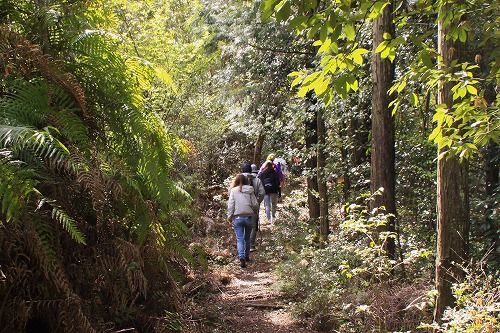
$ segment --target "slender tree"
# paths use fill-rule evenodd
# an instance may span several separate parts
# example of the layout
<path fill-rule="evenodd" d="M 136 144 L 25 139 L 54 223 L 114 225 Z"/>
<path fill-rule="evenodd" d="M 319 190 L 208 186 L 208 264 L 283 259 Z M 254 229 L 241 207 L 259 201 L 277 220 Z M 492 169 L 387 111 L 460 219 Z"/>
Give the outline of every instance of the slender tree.
<path fill-rule="evenodd" d="M 317 165 L 316 147 L 318 144 L 318 131 L 317 127 L 318 123 L 317 121 L 318 115 L 318 100 L 311 92 L 307 98 L 309 102 L 307 113 L 308 113 L 307 119 L 304 124 L 305 128 L 305 136 L 306 150 L 310 152 L 305 164 L 306 164 L 307 174 L 307 193 L 309 213 L 309 219 L 312 224 L 316 225 L 320 216 L 320 202 L 318 194 L 318 180 L 317 173 L 315 172 Z"/>
<path fill-rule="evenodd" d="M 255 146 L 253 159 L 253 163 L 257 165 L 259 165 L 260 162 L 262 157 L 262 151 L 264 143 L 265 137 L 263 126 L 262 125 L 259 131 Z"/>
<path fill-rule="evenodd" d="M 322 241 L 326 241 L 329 233 L 329 213 L 328 190 L 326 176 L 326 152 L 325 154 L 326 146 L 326 126 L 325 124 L 324 109 L 320 107 L 317 112 L 317 135 L 318 139 L 317 152 L 317 178 L 318 186 L 319 208 L 320 215 L 319 216 L 319 223 L 320 237 Z"/>
<path fill-rule="evenodd" d="M 454 306 L 455 300 L 452 290 L 452 284 L 464 278 L 463 263 L 467 261 L 468 254 L 469 218 L 468 168 L 466 160 L 461 163 L 458 156 L 453 155 L 439 159 L 437 173 L 437 213 L 438 217 L 437 234 L 436 281 L 437 296 L 434 317 L 437 322 L 441 322 L 441 318 L 446 308 Z M 458 22 L 451 22 L 445 18 L 462 2 L 444 3 L 440 10 L 438 25 L 438 51 L 441 58 L 440 69 L 449 73 L 453 70 L 453 62 L 458 61 L 460 53 L 464 51 L 464 43 L 450 37 L 450 31 Z M 454 84 L 450 79 L 442 82 L 438 94 L 438 104 L 444 105 L 449 109 L 453 108 L 453 99 L 452 88 Z M 446 151 L 446 147 L 440 147 L 439 152 L 440 158 Z M 458 128 L 459 124 L 455 122 L 454 127 Z"/>
<path fill-rule="evenodd" d="M 394 37 L 395 31 L 393 21 L 393 6 L 390 2 L 383 10 L 381 15 L 373 21 L 373 45 L 374 51 L 372 63 L 373 92 L 372 105 L 372 125 L 371 130 L 372 134 L 371 155 L 371 192 L 374 193 L 380 189 L 384 189 L 380 195 L 376 195 L 372 203 L 372 208 L 385 207 L 385 212 L 390 214 L 385 230 L 391 232 L 395 232 L 395 217 L 396 212 L 395 201 L 395 138 L 394 119 L 390 105 L 392 101 L 389 91 L 393 83 L 394 78 L 395 66 L 390 57 L 382 59 L 381 54 L 375 51 L 384 40 Z M 395 258 L 395 238 L 391 236 L 386 239 L 385 248 L 389 257 Z"/>

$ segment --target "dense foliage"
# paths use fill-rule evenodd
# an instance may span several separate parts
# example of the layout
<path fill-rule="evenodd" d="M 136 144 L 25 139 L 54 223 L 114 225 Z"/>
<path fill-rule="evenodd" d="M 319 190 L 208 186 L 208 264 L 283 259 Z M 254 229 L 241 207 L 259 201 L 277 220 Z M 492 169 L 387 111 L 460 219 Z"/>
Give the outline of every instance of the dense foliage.
<path fill-rule="evenodd" d="M 16 1 L 2 7 L 2 25 L 0 29 L 2 69 L 0 105 L 0 169 L 1 228 L 0 232 L 1 264 L 6 278 L 0 286 L 3 303 L 0 314 L 3 332 L 29 331 L 38 326 L 53 332 L 68 332 L 75 328 L 87 332 L 105 331 L 105 327 L 117 329 L 134 326 L 143 331 L 165 331 L 175 320 L 164 315 L 180 310 L 180 295 L 175 277 L 184 265 L 195 260 L 187 245 L 188 230 L 183 220 L 191 197 L 181 186 L 172 168 L 176 162 L 184 160 L 191 149 L 187 142 L 170 130 L 157 111 L 149 107 L 149 97 L 154 89 L 173 90 L 172 78 L 155 64 L 121 50 L 122 42 L 114 32 L 120 5 L 112 9 L 107 2 L 46 2 Z"/>
<path fill-rule="evenodd" d="M 372 81 L 371 76 L 372 22 L 387 5 L 388 1 L 242 0 L 94 1 L 6 1 L 0 12 L 0 266 L 5 278 L 0 281 L 0 332 L 32 332 L 38 327 L 54 332 L 98 332 L 133 328 L 142 332 L 176 332 L 198 323 L 183 319 L 187 306 L 179 287 L 194 276 L 194 267 L 206 267 L 206 254 L 218 239 L 197 243 L 190 238 L 207 237 L 224 222 L 224 196 L 229 180 L 246 160 L 259 164 L 270 151 L 286 159 L 290 173 L 284 188 L 284 201 L 270 247 L 262 250 L 271 258 L 279 258 L 280 288 L 298 317 L 316 330 L 350 332 L 415 331 L 420 326 L 442 332 L 498 331 L 500 253 L 499 196 L 498 31 L 498 4 L 478 0 L 457 5 L 452 15 L 437 16 L 445 1 L 399 2 L 395 7 L 396 36 L 389 36 L 375 51 L 396 64 L 396 80 L 392 88 L 395 125 L 397 226 L 395 233 L 382 231 L 390 216 L 382 210 L 370 210 L 370 160 Z M 457 306 L 446 311 L 443 323 L 433 323 L 436 226 L 436 146 L 469 161 L 471 228 L 467 278 L 454 286 Z M 303 185 L 316 175 L 327 185 L 331 234 L 325 241 L 318 238 L 318 224 L 307 217 L 308 195 L 320 196 Z M 469 47 L 452 69 L 438 66 L 437 21 L 451 26 L 466 14 L 468 23 L 456 27 L 448 38 L 467 42 Z M 448 110 L 434 101 L 442 80 L 453 83 L 454 108 Z M 326 126 L 325 144 L 310 141 L 319 110 Z M 384 246 L 388 237 L 397 240 L 397 258 L 387 258 Z M 314 162 L 319 153 L 326 155 L 320 171 Z M 213 265 L 228 263 L 211 259 Z"/>

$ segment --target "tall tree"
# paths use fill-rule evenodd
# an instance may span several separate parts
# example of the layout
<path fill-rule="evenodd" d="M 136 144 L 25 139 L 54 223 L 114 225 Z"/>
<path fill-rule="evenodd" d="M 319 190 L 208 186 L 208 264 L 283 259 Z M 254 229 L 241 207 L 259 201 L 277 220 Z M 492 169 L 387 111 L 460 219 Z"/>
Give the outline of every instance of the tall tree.
<path fill-rule="evenodd" d="M 263 129 L 263 127 L 261 127 L 258 133 L 258 134 L 255 146 L 253 158 L 253 163 L 257 165 L 259 165 L 259 164 L 262 159 L 262 150 L 264 145 L 265 135 Z"/>
<path fill-rule="evenodd" d="M 318 188 L 317 159 L 318 131 L 318 113 L 319 101 L 314 94 L 310 93 L 307 98 L 308 101 L 307 106 L 308 107 L 305 124 L 305 139 L 306 149 L 308 153 L 306 163 L 307 197 L 309 212 L 309 217 L 311 225 L 317 225 L 319 219 L 321 215 L 320 210 L 320 202 L 318 192 Z"/>
<path fill-rule="evenodd" d="M 327 134 L 324 113 L 324 108 L 319 108 L 317 112 L 317 134 L 318 138 L 317 151 L 317 172 L 318 192 L 320 213 L 319 220 L 319 225 L 320 237 L 322 241 L 326 241 L 329 233 L 329 207 L 328 192 L 326 172 L 326 138 Z"/>
<path fill-rule="evenodd" d="M 442 157 L 448 147 L 440 147 L 437 175 L 437 213 L 438 217 L 437 234 L 436 281 L 437 297 L 434 317 L 437 322 L 441 322 L 441 318 L 446 308 L 454 306 L 455 300 L 452 290 L 452 284 L 462 279 L 465 274 L 462 266 L 468 256 L 469 218 L 468 170 L 466 161 L 461 162 L 456 155 Z M 441 61 L 439 65 L 440 69 L 451 75 L 454 70 L 453 63 L 458 61 L 461 53 L 464 49 L 464 43 L 459 40 L 452 39 L 449 31 L 463 22 L 459 15 L 460 21 L 452 21 L 448 13 L 454 13 L 463 2 L 446 3 L 440 8 L 438 24 L 438 50 Z M 450 110 L 454 108 L 454 102 L 452 89 L 455 84 L 450 80 L 442 82 L 438 94 L 438 103 Z M 459 128 L 460 123 L 454 123 L 453 128 Z"/>
<path fill-rule="evenodd" d="M 380 16 L 373 21 L 373 47 L 372 72 L 373 83 L 372 108 L 372 124 L 371 131 L 372 135 L 371 154 L 371 192 L 375 193 L 382 188 L 380 195 L 375 195 L 372 204 L 372 208 L 385 207 L 385 212 L 392 215 L 388 218 L 385 231 L 394 232 L 396 208 L 395 201 L 395 137 L 394 118 L 391 106 L 392 99 L 388 92 L 393 84 L 395 70 L 394 55 L 383 58 L 377 50 L 380 44 L 386 40 L 394 38 L 395 31 L 393 21 L 393 8 L 392 3 L 387 3 Z M 386 240 L 385 250 L 390 258 L 395 258 L 395 238 L 391 235 Z"/>

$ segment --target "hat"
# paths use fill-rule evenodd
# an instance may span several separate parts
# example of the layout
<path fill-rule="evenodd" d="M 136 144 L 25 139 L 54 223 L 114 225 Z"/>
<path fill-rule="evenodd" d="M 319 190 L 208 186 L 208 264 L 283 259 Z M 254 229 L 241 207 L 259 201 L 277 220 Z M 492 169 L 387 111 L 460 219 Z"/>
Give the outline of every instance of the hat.
<path fill-rule="evenodd" d="M 273 161 L 275 157 L 275 155 L 271 153 L 271 154 L 268 155 L 267 160 Z"/>
<path fill-rule="evenodd" d="M 242 172 L 247 173 L 253 172 L 252 171 L 251 164 L 249 163 L 244 163 L 242 166 Z"/>
<path fill-rule="evenodd" d="M 259 167 L 258 169 L 257 165 L 253 164 L 251 166 L 251 172 L 254 173 L 258 173 L 259 171 Z"/>

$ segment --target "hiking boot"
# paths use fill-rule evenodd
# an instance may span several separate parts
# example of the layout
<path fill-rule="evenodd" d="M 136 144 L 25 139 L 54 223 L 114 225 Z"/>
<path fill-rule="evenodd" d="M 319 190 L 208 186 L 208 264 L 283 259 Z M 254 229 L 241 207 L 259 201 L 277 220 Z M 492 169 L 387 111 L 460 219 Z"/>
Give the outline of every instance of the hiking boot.
<path fill-rule="evenodd" d="M 248 262 L 250 262 L 251 261 L 249 257 L 245 257 L 245 261 Z"/>
<path fill-rule="evenodd" d="M 246 267 L 246 263 L 245 259 L 240 259 L 240 265 L 243 269 L 244 268 Z"/>

